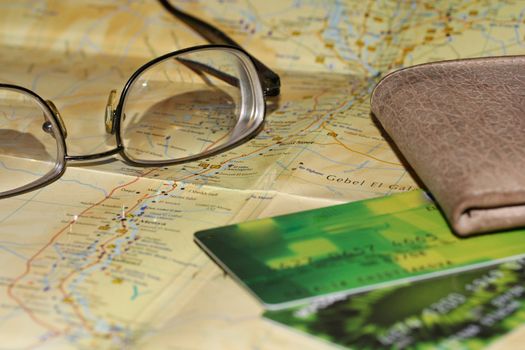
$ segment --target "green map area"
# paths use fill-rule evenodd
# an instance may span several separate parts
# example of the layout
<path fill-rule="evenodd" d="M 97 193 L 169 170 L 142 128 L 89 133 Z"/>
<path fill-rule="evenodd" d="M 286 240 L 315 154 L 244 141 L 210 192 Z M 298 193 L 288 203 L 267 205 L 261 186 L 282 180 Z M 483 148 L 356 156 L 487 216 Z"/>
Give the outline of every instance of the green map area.
<path fill-rule="evenodd" d="M 495 2 L 475 1 L 424 2 L 272 0 L 268 1 L 232 0 L 180 2 L 180 7 L 221 28 L 255 56 L 281 74 L 282 96 L 268 101 L 265 127 L 258 136 L 242 146 L 203 161 L 163 168 L 134 168 L 117 159 L 87 164 L 71 164 L 60 181 L 30 193 L 0 201 L 0 262 L 5 268 L 0 273 L 0 338 L 1 348 L 158 348 L 167 343 L 176 348 L 320 348 L 308 339 L 292 335 L 261 320 L 262 305 L 218 269 L 192 241 L 195 231 L 281 214 L 412 190 L 418 187 L 382 135 L 369 111 L 369 95 L 376 82 L 390 70 L 432 60 L 521 53 L 524 45 L 524 4 L 518 1 Z M 26 86 L 57 105 L 68 129 L 67 148 L 71 155 L 100 152 L 114 148 L 114 138 L 105 134 L 103 120 L 108 93 L 113 89 L 121 90 L 126 80 L 139 66 L 163 53 L 206 42 L 153 1 L 60 0 L 32 2 L 1 2 L 0 7 L 1 82 Z M 2 171 L 20 176 L 20 168 L 1 165 Z"/>

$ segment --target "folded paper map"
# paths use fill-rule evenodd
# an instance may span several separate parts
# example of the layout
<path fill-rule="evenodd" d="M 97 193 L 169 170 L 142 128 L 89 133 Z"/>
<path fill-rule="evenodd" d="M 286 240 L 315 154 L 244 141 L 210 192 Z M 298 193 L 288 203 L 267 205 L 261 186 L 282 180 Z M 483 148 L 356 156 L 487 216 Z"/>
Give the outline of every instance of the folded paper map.
<path fill-rule="evenodd" d="M 440 59 L 522 53 L 524 43 L 522 14 L 525 4 L 517 1 L 498 2 L 464 1 L 431 2 L 363 1 L 250 0 L 210 1 L 172 1 L 182 9 L 219 27 L 282 77 L 282 95 L 268 102 L 266 123 L 260 134 L 249 142 L 222 155 L 184 165 L 161 168 L 132 168 L 118 159 L 69 167 L 61 180 L 32 193 L 0 200 L 0 342 L 4 348 L 135 348 L 219 348 L 230 349 L 263 348 L 319 349 L 319 344 L 281 330 L 261 320 L 262 307 L 252 296 L 223 274 L 192 240 L 195 231 L 266 217 L 391 194 L 418 188 L 370 117 L 369 94 L 380 77 L 395 68 Z M 156 1 L 59 0 L 55 1 L 1 1 L 0 6 L 0 81 L 28 87 L 56 104 L 68 129 L 67 146 L 71 155 L 100 152 L 113 148 L 114 136 L 105 134 L 103 119 L 108 95 L 113 88 L 121 92 L 125 81 L 142 64 L 164 53 L 207 42 L 164 10 Z M 17 175 L 16 168 L 1 169 Z"/>

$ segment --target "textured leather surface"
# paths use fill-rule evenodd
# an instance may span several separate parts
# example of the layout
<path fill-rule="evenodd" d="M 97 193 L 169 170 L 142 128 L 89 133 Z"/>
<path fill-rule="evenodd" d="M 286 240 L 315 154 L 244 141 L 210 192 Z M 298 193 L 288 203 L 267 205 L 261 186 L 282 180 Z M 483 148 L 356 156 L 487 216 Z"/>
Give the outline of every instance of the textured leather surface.
<path fill-rule="evenodd" d="M 510 56 L 438 62 L 411 67 L 394 72 L 380 81 L 373 92 L 371 103 L 372 111 L 421 180 L 434 196 L 455 232 L 464 235 L 525 226 L 525 56 Z"/>

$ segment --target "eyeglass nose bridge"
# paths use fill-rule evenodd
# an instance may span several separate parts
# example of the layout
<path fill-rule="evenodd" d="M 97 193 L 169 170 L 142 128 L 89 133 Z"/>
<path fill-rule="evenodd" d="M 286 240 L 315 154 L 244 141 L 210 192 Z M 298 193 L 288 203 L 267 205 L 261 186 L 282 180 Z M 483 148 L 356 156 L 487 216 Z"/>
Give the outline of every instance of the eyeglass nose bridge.
<path fill-rule="evenodd" d="M 107 103 L 105 111 L 105 116 L 104 118 L 105 122 L 105 126 L 106 132 L 110 134 L 114 134 L 115 132 L 115 120 L 116 116 L 114 106 L 116 99 L 116 90 L 111 90 L 109 94 Z"/>

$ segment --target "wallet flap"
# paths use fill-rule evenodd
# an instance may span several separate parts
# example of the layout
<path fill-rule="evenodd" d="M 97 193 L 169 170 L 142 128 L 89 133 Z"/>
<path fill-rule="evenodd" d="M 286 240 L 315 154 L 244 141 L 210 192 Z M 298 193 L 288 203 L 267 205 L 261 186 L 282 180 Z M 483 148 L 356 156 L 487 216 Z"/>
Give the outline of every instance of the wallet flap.
<path fill-rule="evenodd" d="M 512 228 L 525 225 L 525 56 L 510 56 L 447 61 L 425 64 L 399 70 L 388 75 L 378 83 L 372 94 L 371 105 L 372 111 L 416 173 L 434 196 L 455 232 L 462 235 Z"/>

